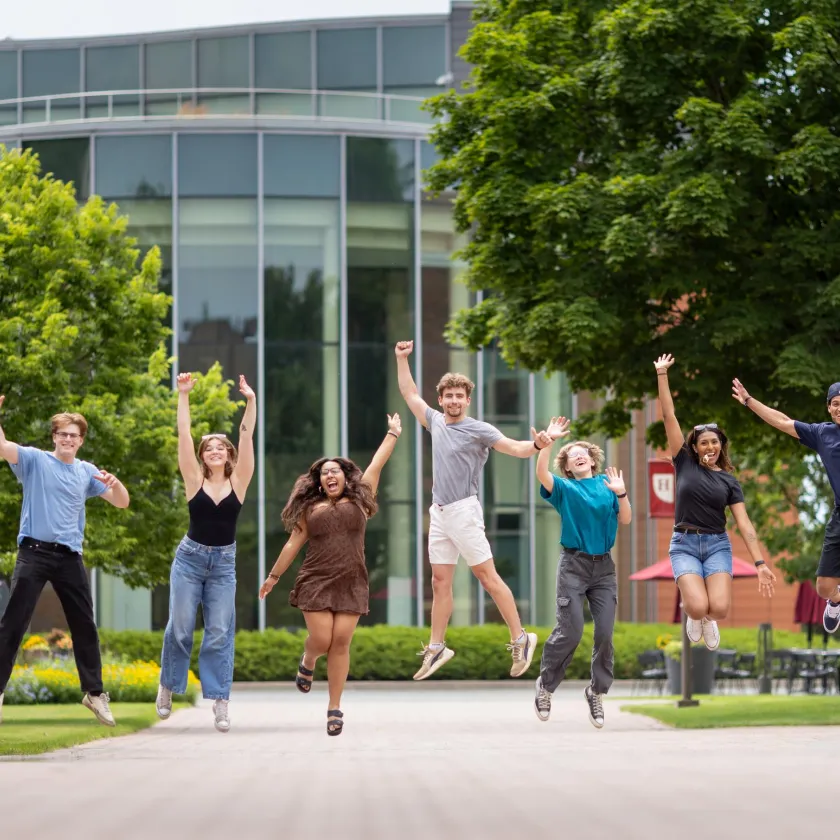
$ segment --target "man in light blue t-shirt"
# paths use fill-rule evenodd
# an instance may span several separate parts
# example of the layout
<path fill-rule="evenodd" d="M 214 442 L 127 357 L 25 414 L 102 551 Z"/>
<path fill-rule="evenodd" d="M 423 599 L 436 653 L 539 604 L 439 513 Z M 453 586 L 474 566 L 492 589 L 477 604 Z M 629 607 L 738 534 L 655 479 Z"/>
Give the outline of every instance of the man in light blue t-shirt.
<path fill-rule="evenodd" d="M 444 639 L 453 604 L 453 578 L 459 556 L 463 556 L 471 570 L 495 603 L 510 632 L 512 642 L 508 646 L 513 658 L 510 676 L 518 677 L 526 672 L 531 663 L 537 643 L 537 635 L 524 631 L 512 592 L 496 570 L 491 549 L 486 537 L 482 510 L 477 496 L 480 474 L 491 450 L 526 459 L 551 443 L 547 436 L 532 429 L 533 440 L 518 441 L 507 438 L 496 427 L 466 416 L 474 385 L 465 375 L 446 373 L 437 385 L 439 411 L 432 409 L 419 394 L 407 362 L 414 342 L 402 341 L 395 348 L 400 392 L 414 415 L 430 433 L 432 438 L 433 482 L 428 544 L 433 588 L 430 643 L 422 650 L 423 662 L 413 679 L 424 680 L 453 657 L 455 652 L 446 646 Z"/>
<path fill-rule="evenodd" d="M 54 416 L 51 421 L 54 450 L 50 452 L 19 445 L 7 440 L 0 426 L 0 458 L 6 460 L 24 489 L 18 541 L 18 555 L 12 578 L 8 602 L 0 621 L 0 713 L 4 693 L 22 640 L 44 586 L 51 583 L 63 607 L 70 631 L 83 697 L 82 702 L 104 725 L 115 726 L 108 695 L 103 691 L 101 657 L 90 588 L 82 559 L 86 500 L 97 495 L 120 509 L 129 507 L 128 491 L 116 477 L 76 457 L 87 433 L 87 423 L 83 415 L 62 413 Z M 5 398 L 0 395 L 0 408 Z"/>

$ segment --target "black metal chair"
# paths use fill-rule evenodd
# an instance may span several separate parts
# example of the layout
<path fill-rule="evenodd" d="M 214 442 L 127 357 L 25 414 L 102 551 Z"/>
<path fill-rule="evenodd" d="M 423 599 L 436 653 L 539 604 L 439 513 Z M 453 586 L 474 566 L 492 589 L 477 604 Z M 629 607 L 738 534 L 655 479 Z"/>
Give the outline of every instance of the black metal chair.
<path fill-rule="evenodd" d="M 637 655 L 637 659 L 642 670 L 640 675 L 634 682 L 633 694 L 635 694 L 641 685 L 654 683 L 657 693 L 662 694 L 667 674 L 663 652 L 659 650 L 648 650 Z"/>

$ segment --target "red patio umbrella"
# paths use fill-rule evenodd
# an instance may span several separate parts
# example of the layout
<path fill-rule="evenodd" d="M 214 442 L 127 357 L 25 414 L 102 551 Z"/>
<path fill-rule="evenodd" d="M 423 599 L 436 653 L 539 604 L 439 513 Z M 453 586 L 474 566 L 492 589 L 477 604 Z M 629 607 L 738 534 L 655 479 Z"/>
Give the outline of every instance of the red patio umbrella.
<path fill-rule="evenodd" d="M 666 558 L 629 576 L 630 580 L 640 581 L 663 580 L 673 580 L 673 575 L 670 558 Z M 759 573 L 753 564 L 733 555 L 733 577 L 756 577 Z M 677 589 L 673 623 L 681 623 L 680 595 L 679 589 Z"/>
<path fill-rule="evenodd" d="M 821 624 L 825 607 L 825 599 L 820 598 L 811 582 L 807 581 L 800 584 L 795 604 L 794 622 L 798 624 Z"/>

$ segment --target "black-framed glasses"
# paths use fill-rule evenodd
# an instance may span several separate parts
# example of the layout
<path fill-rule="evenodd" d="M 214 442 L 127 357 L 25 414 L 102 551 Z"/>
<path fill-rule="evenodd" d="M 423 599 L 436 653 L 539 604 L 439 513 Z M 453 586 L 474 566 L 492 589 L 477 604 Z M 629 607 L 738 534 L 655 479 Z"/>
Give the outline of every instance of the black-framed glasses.
<path fill-rule="evenodd" d="M 704 424 L 698 425 L 694 427 L 694 433 L 701 433 L 708 430 L 714 431 L 718 431 L 718 424 L 714 423 Z"/>

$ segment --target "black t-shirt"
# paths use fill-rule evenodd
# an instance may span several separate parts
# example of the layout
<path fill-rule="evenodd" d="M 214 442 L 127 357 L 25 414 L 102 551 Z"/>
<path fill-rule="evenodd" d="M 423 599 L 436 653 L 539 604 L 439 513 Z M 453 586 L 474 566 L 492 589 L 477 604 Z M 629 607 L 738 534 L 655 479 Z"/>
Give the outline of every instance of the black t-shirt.
<path fill-rule="evenodd" d="M 676 491 L 675 524 L 690 526 L 721 533 L 726 530 L 725 507 L 745 501 L 738 479 L 724 471 L 715 471 L 700 465 L 684 446 L 673 460 L 676 474 Z"/>

